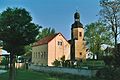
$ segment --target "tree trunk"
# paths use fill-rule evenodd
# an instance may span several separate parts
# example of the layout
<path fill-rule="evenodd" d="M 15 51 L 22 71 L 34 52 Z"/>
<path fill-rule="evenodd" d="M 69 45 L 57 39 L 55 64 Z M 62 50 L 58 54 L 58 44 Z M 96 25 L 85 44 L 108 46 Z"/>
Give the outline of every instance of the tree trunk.
<path fill-rule="evenodd" d="M 9 76 L 9 80 L 15 80 L 15 57 L 14 53 L 10 53 L 10 67 Z"/>
<path fill-rule="evenodd" d="M 115 39 L 115 52 L 114 57 L 115 55 L 114 59 L 115 57 L 114 61 L 115 59 L 115 67 L 119 67 L 120 65 L 119 60 L 120 62 L 120 55 L 118 51 L 117 38 L 117 30 L 116 28 Z"/>

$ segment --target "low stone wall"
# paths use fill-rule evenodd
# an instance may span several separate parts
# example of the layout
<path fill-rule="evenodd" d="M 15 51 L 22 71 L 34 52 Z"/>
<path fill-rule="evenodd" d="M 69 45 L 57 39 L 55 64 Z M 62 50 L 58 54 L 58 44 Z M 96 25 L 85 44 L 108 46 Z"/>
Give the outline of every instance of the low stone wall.
<path fill-rule="evenodd" d="M 94 70 L 82 69 L 78 68 L 80 69 L 74 68 L 70 68 L 56 67 L 52 67 L 46 66 L 44 67 L 36 65 L 31 65 L 29 68 L 36 71 L 50 72 L 54 72 L 67 73 L 72 74 L 85 76 L 89 76 L 90 77 L 95 76 L 95 75 L 97 71 L 98 70 Z"/>
<path fill-rule="evenodd" d="M 0 70 L 0 74 L 7 72 L 7 70 Z"/>
<path fill-rule="evenodd" d="M 5 69 L 5 66 L 1 65 L 0 64 L 0 69 Z"/>

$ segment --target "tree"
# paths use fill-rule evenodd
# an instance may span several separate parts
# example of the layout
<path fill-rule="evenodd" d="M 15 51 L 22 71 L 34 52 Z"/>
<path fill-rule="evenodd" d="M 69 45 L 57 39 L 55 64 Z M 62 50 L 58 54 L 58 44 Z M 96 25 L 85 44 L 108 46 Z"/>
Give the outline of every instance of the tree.
<path fill-rule="evenodd" d="M 25 45 L 25 52 L 24 56 L 28 57 L 28 58 L 32 57 L 32 49 L 31 45 L 27 45 L 26 47 Z"/>
<path fill-rule="evenodd" d="M 19 55 L 23 54 L 25 50 L 24 51 L 24 46 L 34 42 L 39 32 L 39 26 L 31 22 L 32 20 L 32 18 L 30 14 L 23 8 L 7 8 L 6 10 L 1 13 L 0 18 L 0 40 L 4 41 L 3 42 L 3 47 L 6 51 L 10 53 L 10 71 L 9 80 L 14 80 L 15 78 L 15 55 Z"/>
<path fill-rule="evenodd" d="M 40 31 L 37 38 L 38 40 L 50 35 L 55 34 L 55 29 L 53 28 L 46 28 L 42 29 L 42 31 Z"/>
<path fill-rule="evenodd" d="M 37 37 L 37 41 L 38 40 L 50 35 L 55 34 L 55 29 L 53 28 L 44 28 L 40 31 L 39 32 L 39 33 Z M 28 58 L 30 58 L 32 55 L 32 49 L 30 45 L 26 45 L 28 46 L 25 46 L 25 52 L 24 56 Z M 42 28 L 41 25 L 40 28 Z"/>
<path fill-rule="evenodd" d="M 110 39 L 110 34 L 107 30 L 104 24 L 103 23 L 98 21 L 99 22 L 95 22 L 85 26 L 85 38 L 87 42 L 87 44 L 89 47 L 91 52 L 92 52 L 98 55 L 101 53 L 101 45 L 104 44 L 112 44 L 112 43 Z"/>
<path fill-rule="evenodd" d="M 114 36 L 115 45 L 117 45 L 117 38 L 120 33 L 119 26 L 120 28 L 120 0 L 111 0 L 113 1 L 109 0 L 101 0 L 100 3 L 100 4 L 102 8 L 100 11 L 100 14 L 104 23 L 108 25 L 112 31 Z"/>
<path fill-rule="evenodd" d="M 115 59 L 118 59 L 119 59 L 119 60 L 116 61 L 118 61 L 118 64 L 120 60 L 120 54 L 118 51 L 117 45 L 118 37 L 120 33 L 120 0 L 101 0 L 100 2 L 100 6 L 103 8 L 100 10 L 100 15 L 103 21 L 110 29 L 110 31 L 112 31 L 114 39 L 114 43 L 116 51 L 115 49 Z"/>

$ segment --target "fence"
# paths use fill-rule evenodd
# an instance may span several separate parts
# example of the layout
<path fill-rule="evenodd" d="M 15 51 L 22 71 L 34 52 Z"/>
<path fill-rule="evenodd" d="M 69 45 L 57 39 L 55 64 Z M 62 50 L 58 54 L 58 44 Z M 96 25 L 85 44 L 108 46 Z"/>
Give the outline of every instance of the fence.
<path fill-rule="evenodd" d="M 91 70 L 78 68 L 70 68 L 56 67 L 51 67 L 47 66 L 43 67 L 45 66 L 33 65 L 32 64 L 28 67 L 31 69 L 37 71 L 50 72 L 54 72 L 67 73 L 72 74 L 85 76 L 89 76 L 90 77 L 95 76 L 95 75 L 97 71 L 98 70 Z"/>

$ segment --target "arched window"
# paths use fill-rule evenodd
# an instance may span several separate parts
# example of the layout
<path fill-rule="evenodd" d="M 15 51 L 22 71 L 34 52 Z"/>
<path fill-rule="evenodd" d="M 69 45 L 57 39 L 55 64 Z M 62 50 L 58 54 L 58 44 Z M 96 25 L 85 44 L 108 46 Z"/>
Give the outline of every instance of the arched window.
<path fill-rule="evenodd" d="M 40 59 L 40 52 L 38 52 L 38 56 Z"/>
<path fill-rule="evenodd" d="M 41 58 L 43 58 L 43 52 L 41 52 Z"/>
<path fill-rule="evenodd" d="M 44 60 L 46 57 L 46 53 L 44 51 Z"/>
<path fill-rule="evenodd" d="M 82 55 L 82 52 L 80 52 L 80 55 Z"/>
<path fill-rule="evenodd" d="M 35 58 L 35 53 L 34 51 L 33 57 Z"/>
<path fill-rule="evenodd" d="M 37 57 L 37 51 L 36 53 L 36 59 Z"/>
<path fill-rule="evenodd" d="M 79 32 L 79 36 L 82 37 L 82 32 Z"/>

